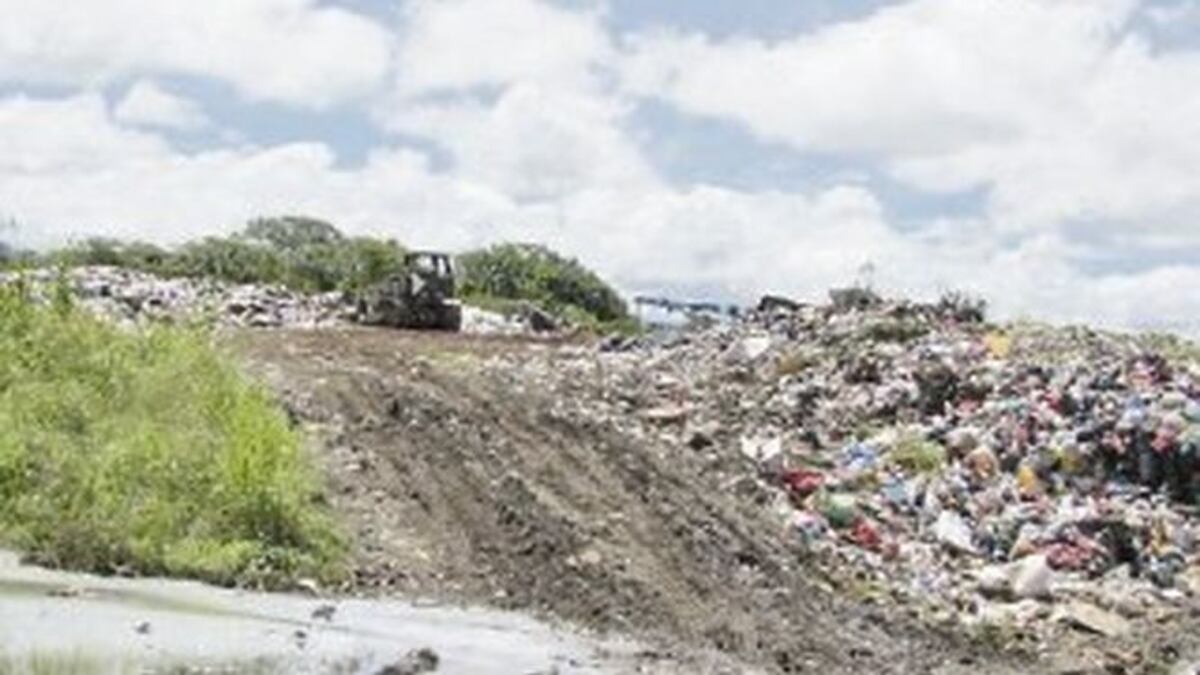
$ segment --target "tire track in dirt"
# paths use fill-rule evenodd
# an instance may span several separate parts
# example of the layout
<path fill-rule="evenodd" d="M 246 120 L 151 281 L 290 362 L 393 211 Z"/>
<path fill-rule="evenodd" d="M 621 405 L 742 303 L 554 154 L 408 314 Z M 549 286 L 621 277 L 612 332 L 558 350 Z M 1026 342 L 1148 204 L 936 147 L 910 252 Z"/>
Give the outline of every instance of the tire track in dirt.
<path fill-rule="evenodd" d="M 478 366 L 482 359 L 499 352 L 544 359 L 553 349 L 543 345 L 380 331 L 344 330 L 240 335 L 231 341 L 253 372 L 275 389 L 296 420 L 312 433 L 328 475 L 334 507 L 347 519 L 356 548 L 357 590 L 396 593 L 529 611 L 600 631 L 617 631 L 664 645 L 664 653 L 702 655 L 713 651 L 778 672 L 1002 672 L 1010 669 L 992 656 L 971 657 L 969 646 L 881 608 L 856 603 L 838 594 L 804 560 L 804 551 L 768 512 L 707 477 L 699 462 L 648 444 L 613 426 L 580 417 L 532 383 L 513 382 Z M 704 659 L 705 669 L 717 669 L 723 657 Z"/>

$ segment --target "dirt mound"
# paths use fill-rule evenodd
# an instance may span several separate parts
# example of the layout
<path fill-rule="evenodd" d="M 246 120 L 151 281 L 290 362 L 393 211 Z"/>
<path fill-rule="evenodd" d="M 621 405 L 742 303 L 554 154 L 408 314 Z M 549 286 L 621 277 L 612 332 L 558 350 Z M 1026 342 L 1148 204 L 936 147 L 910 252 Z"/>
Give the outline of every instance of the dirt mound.
<path fill-rule="evenodd" d="M 357 547 L 357 578 L 361 587 L 538 612 L 595 629 L 630 633 L 685 650 L 709 648 L 779 672 L 911 672 L 973 668 L 963 647 L 881 607 L 856 603 L 805 563 L 805 553 L 796 538 L 782 536 L 784 522 L 772 513 L 752 480 L 717 480 L 703 468 L 699 453 L 691 457 L 582 415 L 532 382 L 512 381 L 481 365 L 488 356 L 503 352 L 508 359 L 547 359 L 550 348 L 526 343 L 363 330 L 240 335 L 235 344 L 253 371 L 276 389 L 299 423 L 319 438 L 336 508 L 347 516 Z"/>

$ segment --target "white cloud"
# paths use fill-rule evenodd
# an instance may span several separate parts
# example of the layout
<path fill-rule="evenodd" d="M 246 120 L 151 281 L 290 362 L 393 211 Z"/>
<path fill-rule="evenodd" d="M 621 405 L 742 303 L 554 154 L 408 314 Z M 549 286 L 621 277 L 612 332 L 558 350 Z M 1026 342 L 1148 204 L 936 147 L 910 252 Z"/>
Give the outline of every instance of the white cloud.
<path fill-rule="evenodd" d="M 86 86 L 101 84 L 141 74 L 173 73 L 209 77 L 230 83 L 247 99 L 279 101 L 303 106 L 322 107 L 366 95 L 383 83 L 387 71 L 391 37 L 384 28 L 354 13 L 319 5 L 316 0 L 207 0 L 203 2 L 153 2 L 142 0 L 109 0 L 105 2 L 30 2 L 26 0 L 0 0 L 0 82 Z"/>
<path fill-rule="evenodd" d="M 537 82 L 545 86 L 574 89 L 590 88 L 594 84 L 595 70 L 601 63 L 613 63 L 614 51 L 600 15 L 595 11 L 569 11 L 538 0 L 412 0 L 406 13 L 397 61 L 397 90 L 404 95 L 416 95 L 447 90 L 467 90 L 477 87 L 501 87 L 520 82 Z"/>
<path fill-rule="evenodd" d="M 600 188 L 639 191 L 655 187 L 659 180 L 621 126 L 631 106 L 613 94 L 601 73 L 615 62 L 616 52 L 597 11 L 568 11 L 537 0 L 418 0 L 410 5 L 400 35 L 394 93 L 376 112 L 383 126 L 394 131 L 424 137 L 444 147 L 453 156 L 455 176 L 497 187 L 518 200 L 556 199 L 577 191 Z"/>
<path fill-rule="evenodd" d="M 456 159 L 455 175 L 493 185 L 520 200 L 549 199 L 580 190 L 602 186 L 637 191 L 655 186 L 659 180 L 620 126 L 626 106 L 608 99 L 548 88 L 532 83 L 520 83 L 507 88 L 491 106 L 472 101 L 403 104 L 392 111 L 387 124 L 394 129 L 427 137 L 447 148 Z"/>
<path fill-rule="evenodd" d="M 18 96 L 0 102 L 0 174 L 7 178 L 34 176 L 51 181 L 61 176 L 107 170 L 160 157 L 166 152 L 166 145 L 157 137 L 114 127 L 110 124 L 104 99 L 95 95 L 83 95 L 68 101 L 47 101 Z"/>
<path fill-rule="evenodd" d="M 132 86 L 114 109 L 114 115 L 117 120 L 128 124 L 186 131 L 194 131 L 209 126 L 210 122 L 198 105 L 192 100 L 176 95 L 164 90 L 152 81 L 140 80 Z"/>
<path fill-rule="evenodd" d="M 1200 78 L 1200 52 L 1158 52 L 1126 28 L 1139 3 L 1129 0 L 1010 0 L 916 0 L 775 44 L 745 38 L 716 43 L 702 36 L 652 35 L 632 39 L 626 81 L 632 92 L 666 99 L 688 112 L 734 119 L 764 138 L 786 142 L 801 150 L 856 155 L 879 163 L 894 176 L 924 190 L 945 192 L 987 187 L 991 218 L 1000 227 L 1034 232 L 1076 221 L 1141 222 L 1147 229 L 1196 231 L 1188 218 L 1200 204 L 1200 98 L 1193 95 Z"/>

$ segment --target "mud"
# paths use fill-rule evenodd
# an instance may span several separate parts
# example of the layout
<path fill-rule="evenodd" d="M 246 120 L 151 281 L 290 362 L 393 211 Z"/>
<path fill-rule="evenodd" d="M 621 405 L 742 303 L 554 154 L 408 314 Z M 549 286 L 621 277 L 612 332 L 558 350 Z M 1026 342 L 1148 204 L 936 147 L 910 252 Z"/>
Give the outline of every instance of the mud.
<path fill-rule="evenodd" d="M 530 612 L 607 633 L 636 635 L 655 645 L 659 657 L 690 663 L 692 672 L 936 672 L 1022 672 L 1026 663 L 998 654 L 992 644 L 936 630 L 884 605 L 856 600 L 852 589 L 824 577 L 748 482 L 705 471 L 700 459 L 668 451 L 611 423 L 597 422 L 532 381 L 513 380 L 484 365 L 489 356 L 553 361 L 557 346 L 517 341 L 356 329 L 238 335 L 229 342 L 251 371 L 271 386 L 313 442 L 313 449 L 327 470 L 333 507 L 345 517 L 355 547 L 356 583 L 345 592 L 423 597 Z"/>

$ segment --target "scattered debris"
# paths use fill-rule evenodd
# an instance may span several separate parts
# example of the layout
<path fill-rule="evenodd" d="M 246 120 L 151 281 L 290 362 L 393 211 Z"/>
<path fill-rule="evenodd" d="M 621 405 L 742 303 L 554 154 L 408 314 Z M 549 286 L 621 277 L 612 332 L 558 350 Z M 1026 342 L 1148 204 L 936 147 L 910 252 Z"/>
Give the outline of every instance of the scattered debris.
<path fill-rule="evenodd" d="M 332 622 L 337 610 L 337 606 L 330 604 L 325 604 L 314 609 L 311 615 L 312 619 L 317 620 L 323 620 L 327 622 Z"/>
<path fill-rule="evenodd" d="M 1193 361 L 1170 362 L 1145 338 L 1074 328 L 987 325 L 980 303 L 959 297 L 932 304 L 887 300 L 861 288 L 833 292 L 831 305 L 811 305 L 769 297 L 740 319 L 601 349 L 557 354 L 552 368 L 540 361 L 496 362 L 496 368 L 525 368 L 525 380 L 556 393 L 579 414 L 705 457 L 720 484 L 741 485 L 747 468 L 761 489 L 776 490 L 792 531 L 832 572 L 860 584 L 867 580 L 933 617 L 948 613 L 967 625 L 981 621 L 995 603 L 1049 602 L 1072 607 L 1111 607 L 1128 596 L 1168 605 L 1179 597 L 1197 598 L 1195 570 L 1200 564 L 1200 529 L 1192 511 L 1200 494 L 1200 365 Z M 1074 622 L 1108 633 L 1120 627 L 1078 612 Z M 1050 627 L 1049 612 L 1026 613 L 1032 626 Z M 603 374 L 584 383 L 571 375 L 581 372 Z M 1119 568 L 1132 571 L 1120 579 L 1104 576 Z"/>
<path fill-rule="evenodd" d="M 386 666 L 378 671 L 377 675 L 419 675 L 436 672 L 440 663 L 440 657 L 433 649 L 423 648 L 410 652 L 397 663 Z"/>
<path fill-rule="evenodd" d="M 134 324 L 149 321 L 176 322 L 211 321 L 222 327 L 253 328 L 317 328 L 351 324 L 359 309 L 354 297 L 339 292 L 311 295 L 294 292 L 280 286 L 240 285 L 205 279 L 180 278 L 164 279 L 149 274 L 121 268 L 93 266 L 70 269 L 65 278 L 81 305 L 93 312 L 122 324 Z M 473 307 L 461 307 L 462 330 L 467 333 L 516 335 L 560 330 L 557 321 L 530 305 L 523 311 L 511 317 Z M 0 286 L 23 278 L 36 297 L 49 298 L 59 278 L 58 270 L 37 269 L 16 273 L 0 273 Z"/>
<path fill-rule="evenodd" d="M 1111 638 L 1124 636 L 1129 633 L 1131 629 L 1128 621 L 1118 615 L 1087 603 L 1075 602 L 1069 604 L 1061 609 L 1060 618 L 1063 622 L 1077 628 L 1095 633 L 1102 636 Z"/>

